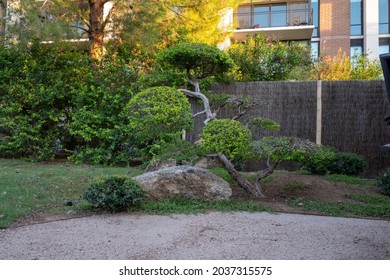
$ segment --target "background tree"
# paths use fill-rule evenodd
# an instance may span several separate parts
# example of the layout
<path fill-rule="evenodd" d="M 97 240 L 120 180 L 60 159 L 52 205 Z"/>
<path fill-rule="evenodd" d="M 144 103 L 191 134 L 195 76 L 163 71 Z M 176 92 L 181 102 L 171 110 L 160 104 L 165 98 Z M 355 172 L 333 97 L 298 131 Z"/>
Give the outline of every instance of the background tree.
<path fill-rule="evenodd" d="M 153 0 L 149 1 L 133 0 L 90 0 L 86 1 L 50 0 L 41 1 L 29 0 L 23 0 L 16 10 L 20 17 L 24 19 L 25 25 L 15 25 L 13 29 L 18 29 L 18 33 L 21 34 L 20 40 L 29 41 L 34 38 L 41 40 L 54 39 L 77 39 L 84 38 L 88 39 L 90 56 L 98 62 L 102 60 L 106 43 L 112 39 L 122 43 L 124 39 L 130 38 L 127 34 L 132 34 L 132 42 L 141 40 L 146 38 L 147 33 L 148 43 L 152 40 L 162 39 L 159 35 L 162 19 L 167 15 L 166 10 L 161 1 Z M 143 28 L 149 31 L 145 32 L 138 31 Z"/>
<path fill-rule="evenodd" d="M 241 3 L 246 1 L 240 0 L 228 0 L 224 1 L 216 0 L 172 0 L 170 1 L 164 1 L 169 9 L 175 14 L 175 24 L 178 28 L 178 32 L 188 41 L 210 44 L 215 46 L 225 41 L 233 31 L 233 25 L 226 20 L 225 19 L 229 17 L 229 13 Z"/>
<path fill-rule="evenodd" d="M 215 0 L 200 0 L 196 1 L 180 0 L 168 0 L 164 1 L 154 0 L 145 1 L 141 0 L 79 0 L 75 1 L 63 0 L 46 0 L 42 1 L 28 0 L 22 0 L 13 13 L 17 13 L 22 20 L 22 24 L 15 24 L 13 30 L 18 34 L 18 40 L 28 42 L 33 39 L 46 40 L 52 40 L 59 38 L 75 39 L 84 38 L 89 41 L 89 51 L 92 58 L 99 62 L 101 61 L 108 42 L 115 47 L 122 44 L 128 44 L 134 48 L 134 52 L 142 52 L 151 47 L 165 47 L 177 40 L 186 40 L 204 42 L 212 44 L 217 44 L 228 38 L 228 33 L 232 31 L 232 26 L 221 23 L 223 18 L 228 14 L 229 8 L 233 8 L 239 4 L 240 0 L 230 0 L 222 2 Z"/>
<path fill-rule="evenodd" d="M 369 60 L 367 53 L 358 54 L 351 57 L 344 52 L 339 50 L 336 56 L 330 57 L 332 56 L 324 55 L 320 56 L 318 60 L 314 64 L 314 68 L 316 72 L 318 78 L 322 80 L 374 80 L 382 78 L 382 71 L 379 60 Z"/>
<path fill-rule="evenodd" d="M 237 66 L 237 74 L 236 79 L 239 81 L 272 81 L 285 80 L 289 79 L 291 73 L 295 71 L 297 66 L 302 67 L 311 63 L 311 58 L 308 48 L 304 46 L 295 44 L 288 44 L 273 40 L 272 41 L 261 34 L 256 34 L 258 35 L 248 38 L 244 43 L 235 43 L 230 46 L 228 50 L 228 53 Z"/>

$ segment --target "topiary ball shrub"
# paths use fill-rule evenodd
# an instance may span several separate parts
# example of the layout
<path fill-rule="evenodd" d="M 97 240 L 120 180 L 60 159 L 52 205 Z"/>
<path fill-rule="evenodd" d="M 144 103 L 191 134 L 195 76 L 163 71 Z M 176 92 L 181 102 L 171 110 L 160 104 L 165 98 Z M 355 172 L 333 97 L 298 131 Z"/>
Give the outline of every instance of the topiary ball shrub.
<path fill-rule="evenodd" d="M 379 179 L 378 186 L 381 190 L 383 194 L 390 195 L 390 168 L 389 168 L 385 170 L 379 175 Z"/>
<path fill-rule="evenodd" d="M 130 178 L 123 176 L 110 176 L 108 177 L 100 178 L 93 182 L 85 191 L 83 195 L 84 199 L 91 203 L 93 207 L 104 209 L 113 212 L 118 212 L 133 206 L 138 206 L 144 199 L 146 195 L 144 191 L 138 182 Z"/>
<path fill-rule="evenodd" d="M 179 134 L 184 130 L 191 130 L 193 127 L 191 106 L 186 96 L 173 88 L 165 86 L 160 86 L 147 89 L 137 94 L 130 100 L 125 109 L 125 118 L 127 118 L 130 126 L 139 136 L 141 141 L 153 141 L 161 139 L 166 135 Z"/>
<path fill-rule="evenodd" d="M 237 160 L 249 158 L 251 154 L 251 148 L 252 138 L 250 130 L 238 121 L 227 119 L 218 119 L 220 120 L 215 120 L 206 125 L 200 135 L 202 145 L 207 153 L 221 153 L 231 160 Z"/>

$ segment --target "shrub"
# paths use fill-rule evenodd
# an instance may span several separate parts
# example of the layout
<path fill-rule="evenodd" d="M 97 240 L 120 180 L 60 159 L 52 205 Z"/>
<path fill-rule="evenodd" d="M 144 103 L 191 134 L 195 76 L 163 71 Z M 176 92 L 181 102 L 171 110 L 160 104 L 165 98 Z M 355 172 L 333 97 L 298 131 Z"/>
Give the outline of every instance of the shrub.
<path fill-rule="evenodd" d="M 241 42 L 232 44 L 228 49 L 228 53 L 237 66 L 236 75 L 236 79 L 240 81 L 266 81 L 287 80 L 297 67 L 302 67 L 310 64 L 310 55 L 308 49 L 302 46 L 295 44 L 288 44 L 278 41 L 274 41 L 272 42 L 264 36 L 257 34 L 256 36 L 252 36 L 242 43 Z M 302 68 L 298 70 L 302 72 Z"/>
<path fill-rule="evenodd" d="M 145 196 L 145 191 L 140 187 L 139 183 L 134 180 L 124 176 L 111 176 L 109 177 L 101 178 L 92 183 L 90 187 L 86 189 L 83 196 L 85 200 L 91 203 L 94 207 L 108 210 L 112 212 L 117 212 L 126 209 L 131 206 L 137 206 L 144 200 Z"/>
<path fill-rule="evenodd" d="M 239 122 L 234 120 L 228 119 L 219 119 L 211 122 L 204 128 L 200 136 L 202 144 L 206 151 L 210 153 L 221 153 L 225 155 L 228 159 L 234 160 L 238 160 L 248 158 L 250 155 L 251 138 L 251 133 L 249 129 Z"/>
<path fill-rule="evenodd" d="M 367 162 L 363 156 L 352 153 L 340 152 L 335 152 L 335 156 L 333 160 L 329 163 L 328 169 L 330 174 L 356 175 L 357 175 L 364 171 L 365 167 L 367 166 Z"/>
<path fill-rule="evenodd" d="M 321 146 L 317 147 L 319 148 L 314 149 L 312 153 L 308 156 L 302 159 L 301 163 L 304 169 L 305 169 L 314 174 L 316 174 L 323 175 L 328 173 L 328 167 L 331 163 L 335 156 L 335 152 L 332 148 Z"/>
<path fill-rule="evenodd" d="M 140 141 L 147 142 L 154 142 L 164 138 L 165 135 L 180 134 L 182 130 L 186 130 L 191 129 L 193 125 L 192 120 L 191 106 L 187 98 L 183 94 L 171 87 L 162 86 L 160 87 L 153 87 L 136 94 L 129 102 L 126 107 L 124 113 L 126 118 L 128 118 L 130 128 L 137 132 Z"/>
<path fill-rule="evenodd" d="M 387 194 L 385 195 L 390 195 L 390 168 L 387 169 L 383 171 L 382 172 L 379 177 L 378 187 L 381 189 L 382 193 Z"/>
<path fill-rule="evenodd" d="M 4 49 L 0 48 L 0 156 L 11 157 L 22 157 L 37 160 L 47 160 L 53 158 L 56 151 L 61 148 L 60 141 L 63 146 L 64 139 L 69 138 L 68 125 L 72 97 L 75 93 L 75 89 L 88 74 L 89 70 L 88 58 L 81 53 L 68 51 L 58 52 L 44 46 L 33 44 L 28 50 L 21 50 L 16 48 Z"/>
<path fill-rule="evenodd" d="M 316 144 L 308 140 L 292 137 L 271 137 L 264 137 L 259 141 L 254 142 L 252 149 L 253 149 L 253 154 L 255 158 L 268 158 L 270 161 L 275 162 L 289 161 L 300 162 L 310 156 L 318 147 Z"/>
<path fill-rule="evenodd" d="M 322 146 L 315 149 L 314 152 L 307 157 L 301 162 L 304 169 L 309 171 L 314 174 L 324 175 L 325 174 L 334 174 L 353 175 L 357 175 L 363 171 L 366 166 L 366 161 L 364 157 L 356 154 L 336 151 L 335 149 L 328 147 Z"/>
<path fill-rule="evenodd" d="M 152 157 L 152 160 L 158 162 L 166 161 L 171 159 L 175 159 L 178 164 L 186 164 L 184 163 L 193 164 L 197 158 L 203 154 L 202 149 L 194 144 L 180 139 L 175 139 L 177 140 L 169 142 L 161 141 L 154 144 L 149 151 Z"/>

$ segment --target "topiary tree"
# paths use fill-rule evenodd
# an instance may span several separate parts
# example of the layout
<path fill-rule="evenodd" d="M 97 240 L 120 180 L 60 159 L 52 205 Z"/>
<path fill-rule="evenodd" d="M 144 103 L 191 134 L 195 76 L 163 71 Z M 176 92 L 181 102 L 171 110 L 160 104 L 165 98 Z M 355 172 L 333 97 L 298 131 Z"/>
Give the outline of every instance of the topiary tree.
<path fill-rule="evenodd" d="M 188 100 L 183 94 L 170 87 L 162 86 L 147 89 L 135 95 L 128 103 L 124 111 L 124 117 L 127 119 L 130 129 L 136 133 L 141 141 L 150 143 L 160 139 L 167 135 L 174 134 L 180 134 L 182 130 L 191 129 L 193 124 L 191 118 L 191 108 Z"/>
<path fill-rule="evenodd" d="M 232 177 L 242 188 L 255 197 L 260 197 L 264 196 L 260 181 L 273 173 L 277 166 L 285 161 L 292 161 L 300 163 L 311 156 L 319 147 L 311 141 L 292 137 L 264 137 L 258 141 L 252 141 L 249 129 L 244 125 L 237 121 L 226 119 L 214 120 L 207 125 L 200 136 L 202 145 L 211 157 L 216 157 L 221 162 Z M 248 160 L 253 160 L 266 159 L 267 164 L 266 168 L 257 172 L 255 185 L 251 183 L 237 171 L 233 163 L 238 158 Z M 264 118 L 259 118 L 247 124 L 251 126 L 257 126 L 261 130 L 275 130 L 279 129 L 280 125 L 274 121 Z"/>
<path fill-rule="evenodd" d="M 237 121 L 229 119 L 219 119 L 211 122 L 205 127 L 200 135 L 201 143 L 205 148 L 208 153 L 221 153 L 225 155 L 229 160 L 240 159 L 246 158 L 250 156 L 250 146 L 252 137 L 250 130 L 241 123 Z"/>
<path fill-rule="evenodd" d="M 205 121 L 206 125 L 211 120 L 216 119 L 216 114 L 212 112 L 210 106 L 208 98 L 200 91 L 199 81 L 205 78 L 229 72 L 233 68 L 234 64 L 228 55 L 215 47 L 200 43 L 180 43 L 165 50 L 158 56 L 157 61 L 165 68 L 172 68 L 186 73 L 189 82 L 194 88 L 194 92 L 186 89 L 178 89 L 183 93 L 189 96 L 201 99 L 204 105 L 205 110 L 194 115 L 197 115 L 205 113 L 207 117 Z"/>
<path fill-rule="evenodd" d="M 222 119 L 220 120 L 215 120 L 211 122 L 204 128 L 202 134 L 200 135 L 201 143 L 207 153 L 212 153 L 208 155 L 212 157 L 217 157 L 220 162 L 224 165 L 226 169 L 235 181 L 244 189 L 249 193 L 256 197 L 262 196 L 261 190 L 255 186 L 254 186 L 239 173 L 231 162 L 238 159 L 246 159 L 251 157 L 251 133 L 249 129 L 238 121 L 227 119 Z"/>

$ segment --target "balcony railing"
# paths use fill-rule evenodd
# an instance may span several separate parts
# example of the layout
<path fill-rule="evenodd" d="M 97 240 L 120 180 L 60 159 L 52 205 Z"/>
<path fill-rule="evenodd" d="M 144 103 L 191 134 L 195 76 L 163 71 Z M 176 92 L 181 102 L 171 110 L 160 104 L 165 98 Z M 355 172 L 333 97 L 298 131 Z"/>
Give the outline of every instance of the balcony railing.
<path fill-rule="evenodd" d="M 285 27 L 305 25 L 313 25 L 313 13 L 312 9 L 295 9 L 293 10 L 273 11 L 259 12 L 255 11 L 249 12 L 238 12 L 234 14 L 235 21 L 237 25 L 237 29 L 269 28 L 270 27 Z"/>

